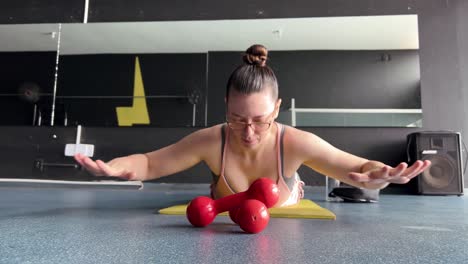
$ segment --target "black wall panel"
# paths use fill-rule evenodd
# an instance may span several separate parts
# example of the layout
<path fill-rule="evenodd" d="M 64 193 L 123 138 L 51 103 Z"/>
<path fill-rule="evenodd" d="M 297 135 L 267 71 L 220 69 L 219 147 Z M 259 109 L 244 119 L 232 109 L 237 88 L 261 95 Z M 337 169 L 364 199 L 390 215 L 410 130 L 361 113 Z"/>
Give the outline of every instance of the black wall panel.
<path fill-rule="evenodd" d="M 81 0 L 69 0 L 65 1 L 57 0 L 17 0 L 13 1 L 5 0 L 0 2 L 0 24 L 14 24 L 37 23 L 56 23 L 60 22 L 64 23 L 79 22 L 83 21 L 85 1 Z"/>
<path fill-rule="evenodd" d="M 282 100 L 282 109 L 289 109 L 291 105 L 291 98 L 295 98 L 297 108 L 388 108 L 417 109 L 421 108 L 420 85 L 420 71 L 418 51 L 411 50 L 401 51 L 333 51 L 270 51 L 268 65 L 275 71 L 279 84 L 279 95 Z M 208 102 L 208 125 L 224 122 L 225 114 L 224 100 L 227 80 L 234 69 L 241 64 L 241 52 L 209 52 Z M 382 54 L 390 55 L 392 59 L 388 61 L 381 61 Z"/>
<path fill-rule="evenodd" d="M 118 21 L 184 20 L 195 19 L 225 19 L 291 17 L 326 16 L 380 15 L 391 14 L 418 14 L 420 39 L 421 95 L 424 117 L 422 130 L 448 130 L 460 131 L 463 138 L 468 138 L 468 124 L 466 116 L 468 109 L 468 35 L 466 28 L 468 21 L 468 2 L 461 0 L 397 0 L 373 1 L 365 0 L 275 1 L 258 0 L 252 1 L 158 1 L 142 0 L 136 1 L 114 0 L 90 0 L 89 18 L 91 22 Z M 321 135 L 325 135 L 327 140 L 338 146 L 344 146 L 348 151 L 395 164 L 405 158 L 403 154 L 406 133 L 414 132 L 414 129 L 397 128 L 320 128 L 311 130 Z M 83 1 L 24 1 L 3 1 L 0 5 L 0 23 L 41 23 L 81 21 L 84 5 Z M 33 145 L 26 139 L 7 144 L 8 153 L 2 149 L 2 157 L 9 156 L 18 157 L 38 148 L 46 147 L 47 141 Z M 2 128 L 3 138 L 12 138 L 22 132 L 26 136 L 33 136 L 30 131 L 21 132 L 21 128 L 13 127 L 9 129 Z M 12 159 L 6 174 L 17 175 L 19 171 L 23 171 L 19 159 Z M 132 143 L 122 144 L 123 152 L 137 150 L 132 147 L 143 143 L 135 137 Z M 49 128 L 34 128 L 34 134 L 47 133 Z M 119 129 L 105 131 L 107 136 L 121 133 Z M 167 141 L 154 136 L 154 146 Z M 168 131 L 168 135 L 177 131 L 187 131 L 182 128 Z M 100 142 L 106 139 L 95 137 Z M 356 138 L 363 139 L 356 142 Z"/>
<path fill-rule="evenodd" d="M 67 112 L 70 124 L 79 124 L 87 126 L 117 126 L 116 107 L 127 106 L 132 106 L 133 98 L 125 98 L 133 96 L 136 57 L 138 57 L 150 119 L 150 126 L 167 127 L 192 126 L 193 106 L 187 98 L 159 98 L 155 96 L 186 96 L 194 89 L 200 90 L 201 96 L 197 104 L 195 125 L 200 126 L 204 125 L 206 64 L 206 54 L 101 54 L 97 55 L 62 56 L 60 60 L 58 88 L 58 103 L 63 105 Z M 124 98 L 117 98 L 122 95 Z M 180 78 L 181 74 L 185 78 Z"/>
<path fill-rule="evenodd" d="M 305 0 L 285 1 L 273 0 L 275 1 L 261 0 L 222 1 L 212 0 L 204 1 L 162 0 L 157 1 L 147 0 L 128 1 L 124 0 L 93 0 L 90 5 L 90 21 L 97 22 L 122 21 L 180 20 L 197 20 L 206 19 L 210 20 L 223 19 L 277 18 L 282 17 L 340 16 L 396 14 L 408 14 L 413 13 L 427 5 L 437 7 L 445 5 L 445 1 L 438 0 L 434 1 L 413 0 L 407 1 L 402 0 L 384 1 L 355 0 L 351 1 L 341 0 L 317 0 L 311 1 Z"/>
<path fill-rule="evenodd" d="M 22 86 L 27 83 L 36 84 L 42 94 L 51 94 L 53 90 L 55 69 L 56 52 L 0 52 L 0 94 L 9 96 L 0 96 L 0 123 L 3 125 L 32 125 L 33 121 L 33 103 L 24 99 L 24 97 L 17 96 Z M 47 96 L 43 97 L 37 102 L 38 108 L 48 108 L 51 103 Z"/>

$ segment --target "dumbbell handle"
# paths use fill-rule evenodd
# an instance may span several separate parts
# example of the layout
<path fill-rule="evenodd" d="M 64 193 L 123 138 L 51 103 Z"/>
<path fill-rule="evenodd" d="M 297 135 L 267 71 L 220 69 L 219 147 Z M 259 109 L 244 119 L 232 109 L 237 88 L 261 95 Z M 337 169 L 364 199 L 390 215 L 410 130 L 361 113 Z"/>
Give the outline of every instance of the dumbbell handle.
<path fill-rule="evenodd" d="M 216 213 L 217 214 L 228 211 L 239 206 L 240 202 L 249 199 L 248 191 L 244 191 L 246 192 L 242 192 L 226 196 L 213 201 Z"/>
<path fill-rule="evenodd" d="M 265 204 L 268 208 L 273 206 L 278 201 L 279 197 L 279 190 L 277 186 L 271 179 L 265 178 L 260 178 L 255 181 L 246 191 L 227 196 L 214 201 L 217 214 L 218 213 L 225 212 L 240 206 L 241 202 L 250 199 L 255 199 Z"/>

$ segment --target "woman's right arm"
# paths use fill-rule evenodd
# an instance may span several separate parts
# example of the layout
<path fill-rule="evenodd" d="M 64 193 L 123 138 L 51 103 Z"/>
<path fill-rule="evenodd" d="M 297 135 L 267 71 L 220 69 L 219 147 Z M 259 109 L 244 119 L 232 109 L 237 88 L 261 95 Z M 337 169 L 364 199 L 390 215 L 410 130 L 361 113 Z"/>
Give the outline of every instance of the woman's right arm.
<path fill-rule="evenodd" d="M 215 148 L 216 136 L 215 131 L 219 130 L 218 126 L 199 130 L 185 137 L 179 141 L 173 144 L 151 152 L 143 154 L 137 154 L 116 158 L 106 163 L 101 160 L 94 160 L 80 154 L 75 155 L 75 158 L 78 163 L 91 173 L 97 176 L 110 176 L 132 180 L 144 181 L 158 178 L 176 173 L 187 169 L 208 158 Z"/>

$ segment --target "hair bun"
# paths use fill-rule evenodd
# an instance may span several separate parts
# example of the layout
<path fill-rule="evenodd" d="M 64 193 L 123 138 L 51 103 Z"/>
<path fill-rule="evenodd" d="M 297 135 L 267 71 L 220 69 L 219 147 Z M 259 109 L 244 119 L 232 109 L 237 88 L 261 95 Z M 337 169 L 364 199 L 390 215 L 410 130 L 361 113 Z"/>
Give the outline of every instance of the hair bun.
<path fill-rule="evenodd" d="M 268 57 L 268 51 L 266 47 L 262 45 L 258 44 L 255 44 L 248 48 L 245 53 L 243 57 L 243 61 L 247 64 L 252 65 L 263 66 L 261 67 L 266 66 L 266 62 Z"/>

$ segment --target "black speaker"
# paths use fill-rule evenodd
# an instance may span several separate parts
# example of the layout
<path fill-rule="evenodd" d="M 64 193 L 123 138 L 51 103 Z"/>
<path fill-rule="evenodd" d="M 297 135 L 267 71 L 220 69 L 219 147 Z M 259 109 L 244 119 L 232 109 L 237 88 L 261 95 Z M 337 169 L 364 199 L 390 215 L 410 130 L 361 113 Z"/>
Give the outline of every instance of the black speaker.
<path fill-rule="evenodd" d="M 433 165 L 411 181 L 414 181 L 413 188 L 418 194 L 437 195 L 463 195 L 463 180 L 462 145 L 460 133 L 456 132 L 434 131 L 429 131 L 425 132 L 420 132 L 412 133 L 407 136 L 407 149 L 408 163 L 411 164 L 418 160 L 430 160 Z"/>

